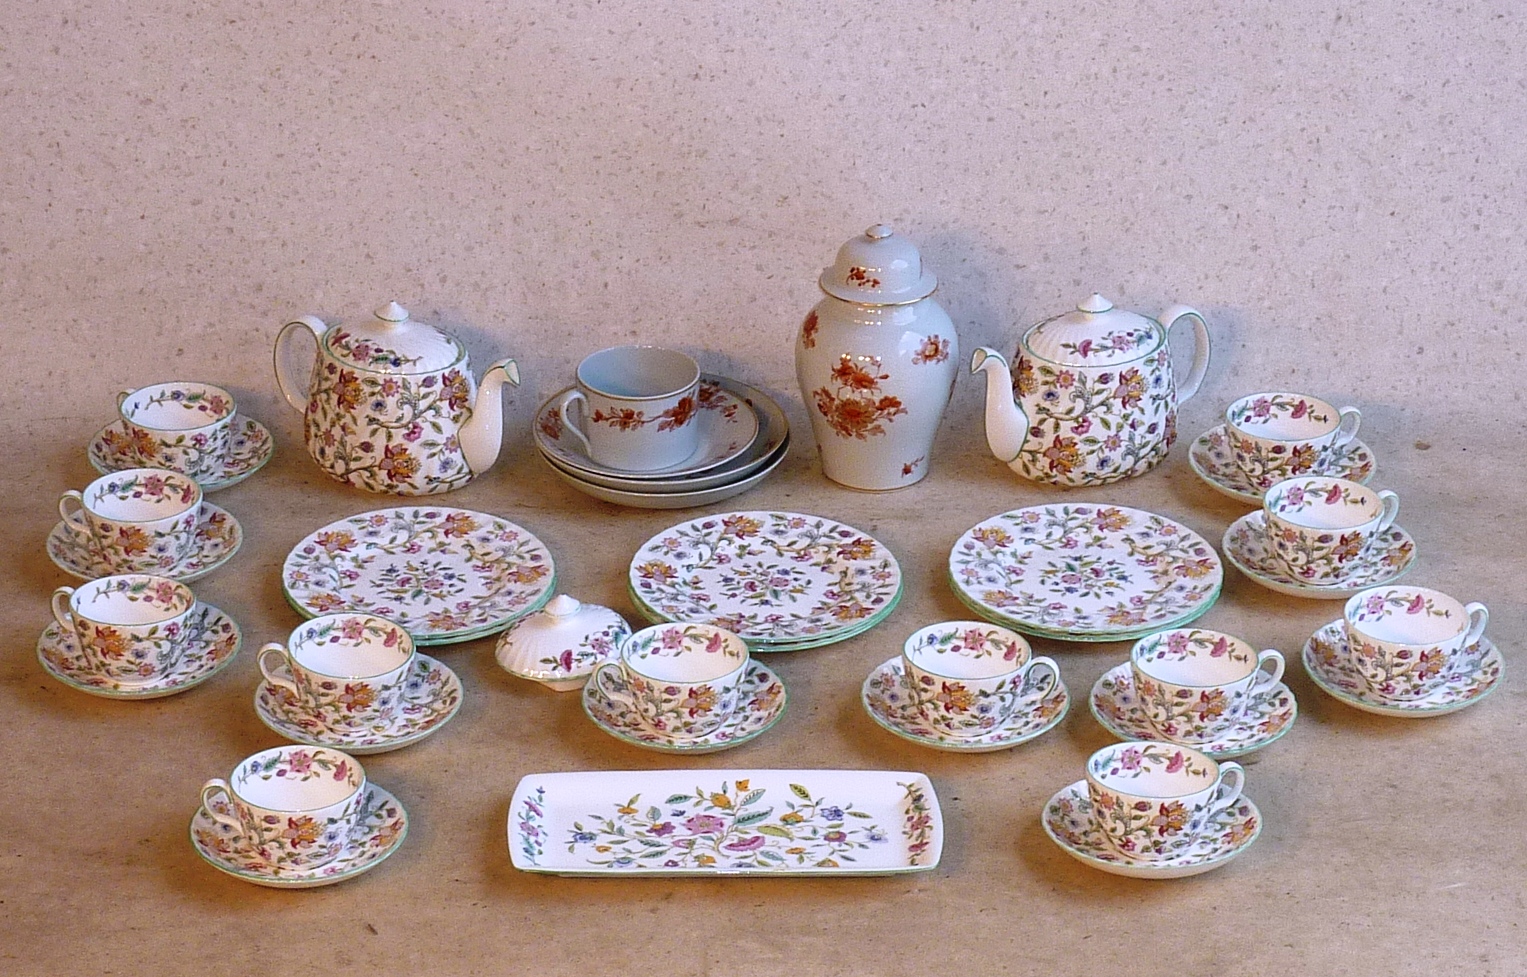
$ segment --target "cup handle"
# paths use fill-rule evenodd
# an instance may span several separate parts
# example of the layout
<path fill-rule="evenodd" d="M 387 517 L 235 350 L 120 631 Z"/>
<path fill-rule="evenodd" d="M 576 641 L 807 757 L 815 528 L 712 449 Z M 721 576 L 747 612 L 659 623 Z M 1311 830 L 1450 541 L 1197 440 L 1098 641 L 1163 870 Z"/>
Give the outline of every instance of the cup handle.
<path fill-rule="evenodd" d="M 1356 406 L 1345 406 L 1340 409 L 1340 420 L 1336 435 L 1330 443 L 1330 449 L 1334 452 L 1342 451 L 1355 439 L 1361 424 L 1361 412 Z"/>
<path fill-rule="evenodd" d="M 274 370 L 278 385 L 283 395 L 290 405 L 300 413 L 305 413 L 309 399 L 312 376 L 311 369 L 299 388 L 296 377 L 292 373 L 289 357 L 284 354 L 289 345 L 289 337 L 301 327 L 306 329 L 320 343 L 329 326 L 315 316 L 303 315 L 285 324 L 276 339 L 273 352 Z M 318 360 L 313 360 L 314 369 Z"/>
<path fill-rule="evenodd" d="M 244 832 L 243 825 L 236 817 L 221 813 L 210 803 L 211 799 L 216 793 L 220 792 L 232 803 L 232 792 L 227 782 L 221 778 L 212 778 L 205 783 L 201 791 L 201 803 L 203 808 L 212 819 L 222 824 L 232 827 L 242 836 Z"/>
<path fill-rule="evenodd" d="M 124 389 L 118 392 L 116 401 L 119 412 L 126 400 L 133 392 L 131 389 Z"/>
<path fill-rule="evenodd" d="M 73 617 L 68 605 L 68 600 L 75 592 L 75 588 L 68 586 L 60 586 L 54 592 L 51 599 L 52 613 L 60 627 L 70 634 L 74 633 L 76 629 Z"/>
<path fill-rule="evenodd" d="M 1285 658 L 1277 649 L 1265 649 L 1258 654 L 1257 674 L 1248 691 L 1248 699 L 1255 699 L 1262 696 L 1282 679 L 1285 669 Z M 1273 664 L 1271 669 L 1266 668 L 1269 662 Z"/>
<path fill-rule="evenodd" d="M 292 674 L 286 648 L 277 642 L 271 642 L 263 646 L 257 656 L 257 663 L 260 670 L 267 683 L 287 689 L 301 701 L 302 694 L 293 680 L 273 673 L 266 665 L 267 653 L 276 652 L 281 655 L 281 667 L 285 668 L 288 675 Z"/>
<path fill-rule="evenodd" d="M 80 544 L 93 545 L 94 541 L 84 517 L 85 508 L 81 491 L 71 489 L 62 493 L 58 503 L 58 511 L 66 529 Z M 67 503 L 74 502 L 78 508 L 71 509 Z"/>
<path fill-rule="evenodd" d="M 1022 681 L 1020 685 L 1020 697 L 1035 695 L 1042 698 L 1050 694 L 1060 680 L 1058 666 L 1050 657 L 1041 656 L 1031 659 L 1022 670 Z M 1042 673 L 1036 678 L 1036 671 Z"/>
<path fill-rule="evenodd" d="M 1206 816 L 1211 817 L 1233 804 L 1241 795 L 1244 785 L 1244 768 L 1234 761 L 1220 761 L 1219 766 L 1220 772 L 1217 795 L 1209 802 Z"/>
<path fill-rule="evenodd" d="M 585 432 L 575 424 L 567 408 L 576 402 L 582 405 L 579 411 L 580 417 L 587 411 L 587 399 L 579 389 L 573 389 L 559 396 L 552 404 L 552 408 L 558 412 L 563 422 L 564 429 L 573 435 L 583 446 L 586 453 L 592 458 L 592 449 Z"/>
<path fill-rule="evenodd" d="M 611 670 L 618 670 L 622 667 L 616 662 L 605 661 L 598 665 L 590 678 L 599 692 L 610 700 L 626 704 L 634 710 L 635 702 L 629 694 L 623 691 L 614 691 L 607 687 L 604 680 L 606 674 Z"/>
<path fill-rule="evenodd" d="M 1168 333 L 1177 320 L 1185 316 L 1192 316 L 1194 328 L 1194 356 L 1187 375 L 1177 386 L 1177 406 L 1185 403 L 1199 390 L 1208 368 L 1210 355 L 1210 338 L 1205 319 L 1197 310 L 1185 305 L 1174 305 L 1163 313 L 1159 320 L 1163 326 L 1163 334 Z"/>
<path fill-rule="evenodd" d="M 1382 511 L 1378 525 L 1375 531 L 1375 535 L 1385 533 L 1394 522 L 1399 510 L 1399 499 L 1396 493 L 1388 489 L 1377 492 L 1382 506 Z"/>
<path fill-rule="evenodd" d="M 1471 602 L 1465 606 L 1465 610 L 1470 620 L 1470 624 L 1465 634 L 1464 641 L 1464 647 L 1471 647 L 1479 641 L 1488 622 L 1489 614 L 1487 607 L 1480 602 Z"/>

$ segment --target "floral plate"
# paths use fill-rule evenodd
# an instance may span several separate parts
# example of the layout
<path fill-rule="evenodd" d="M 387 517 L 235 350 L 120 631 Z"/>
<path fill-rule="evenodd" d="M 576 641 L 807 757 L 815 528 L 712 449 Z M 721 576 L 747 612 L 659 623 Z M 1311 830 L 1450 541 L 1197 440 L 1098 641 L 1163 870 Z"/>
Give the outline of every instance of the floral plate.
<path fill-rule="evenodd" d="M 650 472 L 636 472 L 608 467 L 591 459 L 575 437 L 564 437 L 564 423 L 558 410 L 551 405 L 573 388 L 563 389 L 542 404 L 535 418 L 533 436 L 538 448 L 557 466 L 600 476 L 613 477 L 624 482 L 651 479 L 663 480 L 698 474 L 735 460 L 747 452 L 758 437 L 762 424 L 754 408 L 722 378 L 702 373 L 697 398 L 699 447 L 693 455 L 678 464 Z"/>
<path fill-rule="evenodd" d="M 1318 687 L 1335 698 L 1359 710 L 1381 715 L 1406 718 L 1425 718 L 1454 712 L 1482 699 L 1500 686 L 1503 670 L 1503 659 L 1497 648 L 1485 637 L 1467 648 L 1446 684 L 1431 694 L 1416 700 L 1398 701 L 1382 698 L 1369 689 L 1361 674 L 1349 661 L 1344 619 L 1339 619 L 1319 628 L 1305 644 L 1301 657 L 1306 671 Z"/>
<path fill-rule="evenodd" d="M 1046 804 L 1040 821 L 1051 839 L 1073 858 L 1101 871 L 1134 878 L 1169 879 L 1200 874 L 1223 866 L 1250 846 L 1260 834 L 1262 821 L 1258 808 L 1244 795 L 1212 817 L 1202 837 L 1185 851 L 1160 861 L 1136 862 L 1125 860 L 1110 847 L 1103 832 L 1094 826 L 1086 780 L 1080 780 L 1059 791 Z"/>
<path fill-rule="evenodd" d="M 939 800 L 926 774 L 867 770 L 697 770 L 617 771 L 531 774 L 521 779 L 510 803 L 507 839 L 513 866 L 523 871 L 572 875 L 641 876 L 728 875 L 827 876 L 884 875 L 926 871 L 938 866 L 944 840 Z"/>
<path fill-rule="evenodd" d="M 375 784 L 369 784 L 360 812 L 358 832 L 336 860 L 315 868 L 270 867 L 245 845 L 237 830 L 213 818 L 200 806 L 189 825 L 191 843 L 200 856 L 216 869 L 241 880 L 266 887 L 292 889 L 310 888 L 338 883 L 362 874 L 383 861 L 401 846 L 407 834 L 408 818 L 406 811 L 394 796 Z M 212 801 L 224 813 L 231 813 L 226 799 Z"/>
<path fill-rule="evenodd" d="M 1297 704 L 1290 689 L 1280 681 L 1250 703 L 1248 712 L 1211 743 L 1182 743 L 1218 760 L 1246 755 L 1277 741 L 1290 729 L 1297 715 Z M 1089 705 L 1094 718 L 1108 731 L 1124 741 L 1151 740 L 1174 743 L 1156 731 L 1135 699 L 1131 665 L 1127 661 L 1104 673 L 1095 684 L 1090 695 Z"/>
<path fill-rule="evenodd" d="M 951 550 L 949 565 L 951 584 L 961 600 L 985 618 L 1026 633 L 1070 641 L 1124 641 L 1188 623 L 1206 612 L 1218 598 L 1224 574 L 1219 558 L 1207 541 L 1181 524 L 1147 511 L 1112 505 L 1052 504 L 1014 510 L 986 519 L 962 535 Z"/>
<path fill-rule="evenodd" d="M 262 468 L 273 455 L 274 443 L 269 431 L 258 422 L 248 418 L 236 417 L 230 422 L 233 429 L 228 455 L 217 477 L 196 479 L 205 494 L 238 484 Z M 103 475 L 139 466 L 139 462 L 130 453 L 130 443 L 122 421 L 118 419 L 98 432 L 88 446 L 87 455 L 91 465 Z"/>
<path fill-rule="evenodd" d="M 1251 483 L 1246 475 L 1235 463 L 1222 423 L 1201 435 L 1189 447 L 1189 463 L 1196 475 L 1211 488 L 1225 496 L 1260 506 L 1265 492 Z M 1353 439 L 1333 465 L 1320 466 L 1320 470 L 1303 473 L 1330 475 L 1366 484 L 1373 475 L 1375 464 L 1373 453 L 1364 442 Z"/>
<path fill-rule="evenodd" d="M 196 580 L 223 565 L 238 551 L 244 539 L 240 522 L 224 509 L 204 501 L 200 512 L 191 553 L 181 563 L 148 571 L 185 582 Z M 49 534 L 46 545 L 49 557 L 61 569 L 78 578 L 90 580 L 109 575 L 114 572 L 89 546 L 78 541 L 61 520 Z"/>
<path fill-rule="evenodd" d="M 307 536 L 291 550 L 282 568 L 282 586 L 292 607 L 307 617 L 334 611 L 365 612 L 388 618 L 408 630 L 418 645 L 432 645 L 467 641 L 496 632 L 543 605 L 552 596 L 555 579 L 553 559 L 544 544 L 521 526 L 495 516 L 470 510 L 433 506 L 402 506 L 357 514 L 332 523 Z"/>
<path fill-rule="evenodd" d="M 148 683 L 127 686 L 94 673 L 80 652 L 76 635 L 60 626 L 56 621 L 49 624 L 40 637 L 36 651 L 38 660 L 47 673 L 64 684 L 86 693 L 115 699 L 153 699 L 182 692 L 210 679 L 231 662 L 241 646 L 241 631 L 233 619 L 213 605 L 199 602 L 190 619 L 192 629 L 179 662 L 165 675 Z"/>
<path fill-rule="evenodd" d="M 1058 725 L 1069 711 L 1070 698 L 1064 683 L 1057 677 L 1045 694 L 1037 699 L 1023 702 L 1009 719 L 978 736 L 966 738 L 948 736 L 924 725 L 904 689 L 902 658 L 898 655 L 875 668 L 866 679 L 861 690 L 861 703 L 874 721 L 891 733 L 919 745 L 957 752 L 989 752 L 1011 748 L 1036 738 Z"/>
<path fill-rule="evenodd" d="M 1222 550 L 1231 564 L 1256 583 L 1278 593 L 1304 598 L 1343 600 L 1364 589 L 1386 585 L 1400 578 L 1411 568 L 1415 559 L 1415 544 L 1409 534 L 1396 524 L 1376 538 L 1370 551 L 1352 563 L 1350 575 L 1340 584 L 1314 585 L 1290 577 L 1266 544 L 1265 512 L 1258 510 L 1240 517 L 1228 528 L 1222 541 Z"/>
<path fill-rule="evenodd" d="M 327 729 L 285 688 L 262 682 L 256 690 L 254 704 L 256 714 L 265 725 L 279 735 L 301 744 L 334 748 L 353 755 L 379 754 L 402 748 L 423 739 L 442 727 L 455 716 L 462 702 L 462 687 L 456 674 L 442 663 L 426 655 L 418 654 L 406 679 L 403 706 L 390 721 L 378 722 L 368 729 L 332 731 Z"/>
<path fill-rule="evenodd" d="M 901 594 L 902 576 L 897 560 L 883 544 L 858 530 L 822 517 L 788 512 L 742 511 L 707 516 L 666 529 L 644 543 L 632 559 L 628 575 L 631 594 L 639 609 L 654 620 L 705 623 L 738 633 L 754 651 L 815 647 L 848 638 L 882 621 L 895 606 Z"/>
<path fill-rule="evenodd" d="M 701 736 L 691 737 L 653 732 L 640 724 L 632 711 L 623 708 L 603 693 L 595 680 L 583 686 L 582 700 L 585 713 L 604 732 L 632 745 L 667 753 L 704 754 L 731 748 L 755 739 L 774 726 L 783 716 L 788 701 L 784 685 L 770 669 L 755 661 L 750 661 L 741 683 L 737 709 L 717 730 Z M 612 670 L 611 680 L 619 687 L 619 675 Z"/>

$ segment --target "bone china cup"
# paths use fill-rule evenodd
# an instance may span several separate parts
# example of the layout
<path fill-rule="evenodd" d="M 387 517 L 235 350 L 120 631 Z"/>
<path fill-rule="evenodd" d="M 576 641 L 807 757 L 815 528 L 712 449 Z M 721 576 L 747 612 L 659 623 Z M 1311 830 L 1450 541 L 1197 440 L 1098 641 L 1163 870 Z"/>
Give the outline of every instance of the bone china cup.
<path fill-rule="evenodd" d="M 914 633 L 904 644 L 903 665 L 906 687 L 923 722 L 939 734 L 956 738 L 980 737 L 1009 719 L 1018 708 L 1021 700 L 1042 697 L 1058 680 L 1058 667 L 1049 657 L 1034 658 L 1026 640 L 1014 631 L 975 621 L 958 621 L 933 624 Z"/>
<path fill-rule="evenodd" d="M 675 736 L 702 736 L 716 730 L 732 716 L 738 704 L 740 686 L 748 665 L 749 651 L 741 638 L 731 632 L 703 624 L 677 623 L 652 626 L 636 632 L 621 642 L 619 661 L 602 663 L 592 676 L 598 690 L 626 711 L 631 722 L 654 732 Z"/>
<path fill-rule="evenodd" d="M 1228 634 L 1195 628 L 1182 628 L 1160 632 L 1139 640 L 1132 648 L 1130 660 L 1135 697 L 1153 729 L 1167 741 L 1188 744 L 1208 744 L 1218 739 L 1244 716 L 1248 707 L 1280 681 L 1286 665 L 1282 654 L 1273 648 L 1257 652 L 1251 645 Z"/>
<path fill-rule="evenodd" d="M 1399 701 L 1421 699 L 1439 689 L 1449 680 L 1456 658 L 1480 639 L 1488 621 L 1488 609 L 1476 601 L 1466 605 L 1441 592 L 1427 588 L 1394 586 L 1369 589 L 1352 596 L 1345 605 L 1344 618 L 1349 656 L 1376 697 Z"/>
<path fill-rule="evenodd" d="M 118 398 L 118 406 L 132 455 L 141 465 L 177 471 L 195 478 L 215 477 L 223 470 L 232 437 L 231 422 L 235 413 L 235 403 L 232 395 L 221 387 L 197 382 L 180 381 L 155 384 L 132 391 L 123 391 Z"/>
<path fill-rule="evenodd" d="M 336 613 L 315 617 L 293 630 L 286 646 L 273 642 L 262 647 L 257 660 L 266 681 L 294 696 L 303 709 L 331 731 L 359 730 L 393 719 L 402 700 L 405 680 L 416 653 L 413 640 L 404 628 L 386 619 L 366 614 Z"/>
<path fill-rule="evenodd" d="M 1362 418 L 1358 408 L 1350 406 L 1339 409 L 1320 399 L 1290 392 L 1271 392 L 1247 395 L 1232 403 L 1225 413 L 1226 429 L 1234 460 L 1252 485 L 1264 491 L 1283 479 L 1302 475 L 1323 473 L 1338 459 L 1357 433 Z"/>
<path fill-rule="evenodd" d="M 82 491 L 68 490 L 60 498 L 58 508 L 66 529 L 82 545 L 92 550 L 116 573 L 142 572 L 149 573 L 173 569 L 189 555 L 193 545 L 202 502 L 202 490 L 195 480 L 184 474 L 156 468 L 136 468 L 100 476 Z"/>
<path fill-rule="evenodd" d="M 1112 849 L 1126 861 L 1143 862 L 1166 860 L 1187 850 L 1204 835 L 1213 816 L 1236 801 L 1244 785 L 1244 769 L 1232 760 L 1218 763 L 1193 748 L 1141 740 L 1110 745 L 1092 754 L 1086 766 L 1086 781 L 1095 821 Z"/>
<path fill-rule="evenodd" d="M 354 831 L 365 794 L 366 780 L 362 766 L 346 753 L 322 747 L 287 745 L 255 753 L 237 765 L 227 779 L 210 778 L 202 788 L 202 805 L 210 817 L 238 832 L 247 848 L 276 870 L 306 870 L 324 866 L 342 854 Z M 219 793 L 228 800 L 226 805 L 213 803 Z"/>
<path fill-rule="evenodd" d="M 196 604 L 190 588 L 169 578 L 145 574 L 106 576 L 75 587 L 59 587 L 52 596 L 52 611 L 60 627 L 76 635 L 81 653 L 94 674 L 127 687 L 146 684 L 166 676 L 179 662 L 189 636 L 189 617 Z"/>
<path fill-rule="evenodd" d="M 699 447 L 699 425 L 696 419 L 699 368 L 694 359 L 679 351 L 651 346 L 625 346 L 605 349 L 587 356 L 577 368 L 577 387 L 559 397 L 553 406 L 595 463 L 615 469 L 635 472 L 654 471 L 677 465 L 696 453 Z"/>
<path fill-rule="evenodd" d="M 1380 535 L 1390 528 L 1399 510 L 1399 498 L 1390 490 L 1376 491 L 1349 480 L 1319 476 L 1309 476 L 1282 481 L 1266 492 L 1263 502 L 1268 536 L 1275 557 L 1293 580 L 1319 585 L 1339 584 Z"/>

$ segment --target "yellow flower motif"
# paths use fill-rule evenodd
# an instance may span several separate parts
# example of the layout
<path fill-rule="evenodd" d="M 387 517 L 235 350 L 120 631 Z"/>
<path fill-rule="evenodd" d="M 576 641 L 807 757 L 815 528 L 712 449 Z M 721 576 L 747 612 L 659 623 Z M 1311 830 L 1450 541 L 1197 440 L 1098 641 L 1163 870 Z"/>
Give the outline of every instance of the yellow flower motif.
<path fill-rule="evenodd" d="M 805 818 L 799 812 L 791 811 L 781 816 L 780 821 L 783 824 L 796 824 L 804 822 Z"/>
<path fill-rule="evenodd" d="M 712 856 L 707 854 L 701 854 L 696 856 L 696 863 L 703 866 L 707 866 L 715 864 L 716 859 Z"/>
<path fill-rule="evenodd" d="M 730 809 L 734 806 L 731 800 L 727 795 L 720 793 L 711 793 L 710 800 L 713 805 L 719 808 L 726 809 Z"/>
<path fill-rule="evenodd" d="M 737 780 L 736 785 L 737 789 L 741 791 L 746 791 L 750 789 L 750 780 L 747 779 Z"/>

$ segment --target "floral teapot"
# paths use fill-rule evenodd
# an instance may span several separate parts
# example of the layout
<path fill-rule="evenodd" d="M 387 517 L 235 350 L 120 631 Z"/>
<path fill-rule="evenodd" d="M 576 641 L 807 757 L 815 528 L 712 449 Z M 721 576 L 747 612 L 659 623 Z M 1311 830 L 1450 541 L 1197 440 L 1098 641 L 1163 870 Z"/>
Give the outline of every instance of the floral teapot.
<path fill-rule="evenodd" d="M 466 351 L 457 339 L 432 326 L 411 320 L 406 309 L 391 301 L 368 322 L 353 326 L 329 326 L 314 316 L 303 316 L 285 325 L 275 342 L 275 373 L 283 395 L 304 417 L 304 436 L 308 451 L 321 467 L 338 480 L 373 492 L 406 495 L 441 493 L 460 487 L 492 465 L 499 454 L 502 435 L 502 403 L 499 394 L 504 382 L 519 385 L 518 367 L 513 359 L 498 360 L 485 372 L 480 393 L 469 371 Z M 283 352 L 305 327 L 316 337 L 319 351 L 309 380 L 299 377 Z"/>
<path fill-rule="evenodd" d="M 986 436 L 992 452 L 1019 474 L 1034 480 L 1068 486 L 1099 485 L 1143 473 L 1164 459 L 1176 437 L 1176 407 L 1197 392 L 1208 366 L 1210 344 L 1205 320 L 1194 308 L 1173 305 L 1158 320 L 1119 309 L 1096 293 L 1075 310 L 1032 325 L 1019 340 L 1014 373 L 999 353 L 983 346 L 974 352 L 970 370 L 986 373 Z M 1184 315 L 1193 319 L 1195 340 L 1192 366 L 1180 386 L 1175 382 L 1167 335 L 1171 326 Z"/>

